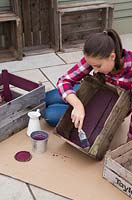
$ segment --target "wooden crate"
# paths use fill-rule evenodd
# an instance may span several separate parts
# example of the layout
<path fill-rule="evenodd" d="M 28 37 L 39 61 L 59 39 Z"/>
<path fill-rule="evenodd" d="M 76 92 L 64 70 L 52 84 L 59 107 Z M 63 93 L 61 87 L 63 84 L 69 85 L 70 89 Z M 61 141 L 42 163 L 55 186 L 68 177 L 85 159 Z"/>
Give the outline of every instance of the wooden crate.
<path fill-rule="evenodd" d="M 35 110 L 39 108 L 41 111 L 44 110 L 45 106 L 44 97 L 45 93 L 45 89 L 44 85 L 40 85 L 31 81 L 25 79 L 17 76 L 8 72 L 7 70 L 3 70 L 1 74 L 0 75 L 0 89 L 1 87 L 0 94 L 1 99 L 0 112 L 0 141 L 1 141 L 7 138 L 11 135 L 19 131 L 27 126 L 29 119 L 27 113 L 32 110 Z M 25 95 L 21 95 L 21 94 L 14 91 L 11 88 L 12 84 L 14 86 L 22 89 L 28 91 Z"/>
<path fill-rule="evenodd" d="M 99 79 L 92 76 L 88 75 L 83 81 L 78 91 L 77 90 L 77 95 L 82 102 L 85 108 L 86 116 L 84 120 L 83 129 L 86 133 L 89 141 L 90 142 L 90 146 L 89 150 L 84 150 L 86 149 L 81 148 L 77 131 L 74 127 L 74 125 L 71 120 L 71 116 L 72 106 L 69 105 L 69 107 L 60 121 L 57 126 L 55 133 L 62 138 L 67 142 L 81 151 L 99 160 L 103 158 L 117 129 L 120 125 L 127 114 L 129 110 L 130 106 L 130 97 L 128 93 L 122 89 L 118 88 L 118 93 L 117 88 L 109 84 L 105 84 L 99 77 Z M 101 93 L 102 91 L 105 92 L 105 97 L 103 92 L 100 97 L 96 95 Z M 106 95 L 109 91 L 112 96 Z"/>
<path fill-rule="evenodd" d="M 112 151 L 108 151 L 105 157 L 104 167 L 103 172 L 103 177 L 127 195 L 132 198 L 132 141 L 130 141 L 130 142 L 123 145 Z"/>
<path fill-rule="evenodd" d="M 111 4 L 107 4 L 101 1 L 94 1 L 90 2 L 86 1 L 74 1 L 72 4 L 72 1 L 66 4 L 62 4 L 58 5 L 58 27 L 59 25 L 58 34 L 59 50 L 62 51 L 69 51 L 69 47 L 72 51 L 74 49 L 82 48 L 84 42 L 87 38 L 88 33 L 93 32 L 100 32 L 104 30 L 106 28 L 110 28 L 112 27 L 113 13 L 113 5 Z"/>
<path fill-rule="evenodd" d="M 15 60 L 22 60 L 22 44 L 21 27 L 21 21 L 19 17 L 14 13 L 10 11 L 3 11 L 5 12 L 0 12 L 0 62 Z"/>
<path fill-rule="evenodd" d="M 25 55 L 32 54 L 37 54 L 46 52 L 55 51 L 56 47 L 56 43 L 57 41 L 56 39 L 57 35 L 56 37 L 57 30 L 56 32 L 57 24 L 56 26 L 57 20 L 57 11 L 56 13 L 57 7 L 57 0 L 26 0 L 19 0 L 17 5 L 18 9 L 18 14 L 21 19 L 22 23 L 22 32 L 23 48 L 23 52 Z"/>

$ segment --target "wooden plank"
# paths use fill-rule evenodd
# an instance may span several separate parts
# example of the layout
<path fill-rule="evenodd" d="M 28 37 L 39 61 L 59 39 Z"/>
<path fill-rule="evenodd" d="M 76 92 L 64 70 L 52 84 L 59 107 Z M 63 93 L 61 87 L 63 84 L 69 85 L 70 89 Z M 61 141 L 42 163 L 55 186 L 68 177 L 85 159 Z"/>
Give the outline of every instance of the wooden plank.
<path fill-rule="evenodd" d="M 16 57 L 18 60 L 22 60 L 23 55 L 22 50 L 22 29 L 21 24 L 22 24 L 20 19 L 19 17 L 16 21 L 16 45 L 17 53 Z"/>
<path fill-rule="evenodd" d="M 49 22 L 50 24 L 49 17 L 49 0 L 40 0 L 40 19 L 41 35 L 41 44 L 48 44 L 49 42 L 49 37 L 50 39 L 49 32 L 50 34 Z"/>
<path fill-rule="evenodd" d="M 55 50 L 56 51 L 60 50 L 59 49 L 59 31 L 58 16 L 57 10 L 58 8 L 58 2 L 57 0 L 51 1 L 53 0 L 50 0 L 50 5 L 49 12 L 50 16 L 49 21 L 50 19 L 50 40 L 52 41 L 51 44 L 51 48 L 52 46 Z"/>
<path fill-rule="evenodd" d="M 40 20 L 39 11 L 39 0 L 32 0 L 30 4 L 31 4 L 31 21 L 32 25 L 31 23 L 32 29 L 33 43 L 34 47 L 35 45 L 39 45 L 40 43 L 40 22 L 39 18 Z"/>
<path fill-rule="evenodd" d="M 109 9 L 105 8 L 103 10 L 102 8 L 101 16 L 102 14 L 101 18 L 102 20 L 101 27 L 102 25 L 102 30 L 106 29 L 107 27 L 107 20 L 108 14 L 107 16 L 108 12 L 107 14 L 108 10 Z"/>
<path fill-rule="evenodd" d="M 107 28 L 112 28 L 113 16 L 113 8 L 108 8 L 108 23 Z"/>
<path fill-rule="evenodd" d="M 101 22 L 103 21 L 99 20 L 95 20 L 97 21 L 92 21 L 87 23 L 86 21 L 86 23 L 82 23 L 74 22 L 74 24 L 70 25 L 72 24 L 68 25 L 70 24 L 62 26 L 62 31 L 63 37 L 64 39 L 66 34 L 67 35 L 80 32 L 80 33 L 83 32 L 87 32 L 88 34 L 88 30 L 100 27 L 101 28 L 102 28 L 102 24 Z"/>
<path fill-rule="evenodd" d="M 5 70 L 4 70 L 1 75 L 3 87 L 3 96 L 5 101 L 7 102 L 12 100 L 12 96 L 9 85 L 10 85 L 10 80 L 9 73 Z"/>
<path fill-rule="evenodd" d="M 101 18 L 101 13 L 98 9 L 96 10 L 90 11 L 80 12 L 82 13 L 78 12 L 73 12 L 70 14 L 66 14 L 62 15 L 62 25 L 64 25 L 71 24 L 76 22 L 81 23 L 81 22 L 83 23 L 92 21 L 96 21 L 97 19 L 100 20 Z"/>
<path fill-rule="evenodd" d="M 71 8 L 59 9 L 59 12 L 66 13 L 80 11 L 88 10 L 101 9 L 109 7 L 114 7 L 109 5 L 109 4 L 101 4 L 103 5 L 99 5 L 95 6 L 96 5 L 87 6 L 75 7 Z"/>
<path fill-rule="evenodd" d="M 88 33 L 93 32 L 91 33 L 96 32 L 100 32 L 102 31 L 102 27 L 101 26 L 97 26 L 95 27 L 88 27 L 87 29 L 75 30 L 70 31 L 72 32 L 67 32 L 66 34 L 66 31 L 64 35 L 63 33 L 63 45 L 65 42 L 70 44 L 70 43 L 72 40 L 74 44 L 75 39 L 77 41 L 82 39 L 85 40 L 87 39 L 88 35 Z"/>
<path fill-rule="evenodd" d="M 127 143 L 123 145 L 122 145 L 116 149 L 111 152 L 110 153 L 110 154 L 113 160 L 114 159 L 115 159 L 125 153 L 132 149 L 132 141 L 131 141 Z"/>
<path fill-rule="evenodd" d="M 19 16 L 19 9 L 18 0 L 10 0 L 11 8 L 12 12 L 13 12 L 17 15 Z"/>
<path fill-rule="evenodd" d="M 115 161 L 123 165 L 129 161 L 132 157 L 132 150 L 129 150 L 129 151 L 116 158 Z"/>
<path fill-rule="evenodd" d="M 10 23 L 6 21 L 4 21 L 3 25 L 4 39 L 4 44 L 6 49 L 9 49 L 7 48 L 11 47 L 11 33 L 12 35 L 11 30 L 11 21 Z"/>
<path fill-rule="evenodd" d="M 15 58 L 12 54 L 12 51 L 9 49 L 3 49 L 5 50 L 0 50 L 0 63 L 9 61 L 13 61 L 16 60 L 16 56 Z M 14 48 L 14 50 L 15 50 L 15 49 Z"/>
<path fill-rule="evenodd" d="M 31 23 L 30 8 L 30 0 L 22 0 L 22 7 L 23 21 L 24 34 L 25 38 L 25 46 L 32 46 L 32 42 L 31 29 Z"/>
<path fill-rule="evenodd" d="M 18 3 L 18 16 L 20 17 L 21 23 L 21 34 L 22 40 L 21 38 L 22 42 L 21 40 L 22 44 L 22 47 L 24 47 L 25 43 L 24 28 L 23 26 L 24 22 L 22 11 L 22 0 L 19 0 Z"/>

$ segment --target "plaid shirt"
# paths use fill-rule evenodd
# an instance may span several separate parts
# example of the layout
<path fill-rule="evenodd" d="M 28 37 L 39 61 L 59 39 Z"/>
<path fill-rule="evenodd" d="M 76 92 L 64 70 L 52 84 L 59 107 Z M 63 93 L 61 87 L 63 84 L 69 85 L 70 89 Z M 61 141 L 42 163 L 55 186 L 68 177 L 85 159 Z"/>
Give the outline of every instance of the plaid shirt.
<path fill-rule="evenodd" d="M 77 63 L 74 67 L 67 71 L 67 73 L 59 78 L 57 84 L 58 89 L 59 93 L 65 101 L 66 96 L 72 93 L 75 93 L 74 89 L 73 91 L 73 86 L 77 83 L 79 83 L 81 79 L 92 71 L 92 67 L 87 63 L 84 57 L 83 57 L 78 64 Z M 131 94 L 132 90 L 132 52 L 128 51 L 124 49 L 123 51 L 124 55 L 124 65 L 121 71 L 122 72 L 120 72 L 116 74 L 108 73 L 110 74 L 105 75 L 106 82 L 108 82 L 129 91 Z M 131 121 L 128 136 L 130 138 L 132 138 L 132 114 L 131 116 Z M 132 112 L 132 108 L 130 112 L 131 114 Z"/>

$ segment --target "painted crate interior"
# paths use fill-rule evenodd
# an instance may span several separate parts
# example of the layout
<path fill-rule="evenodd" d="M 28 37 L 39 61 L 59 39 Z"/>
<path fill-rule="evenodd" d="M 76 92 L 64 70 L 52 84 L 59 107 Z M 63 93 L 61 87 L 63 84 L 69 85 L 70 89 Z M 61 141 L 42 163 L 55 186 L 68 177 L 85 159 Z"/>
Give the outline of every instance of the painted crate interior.
<path fill-rule="evenodd" d="M 86 152 L 82 147 L 78 136 L 77 129 L 75 129 L 70 117 L 71 115 L 72 107 L 70 106 L 58 124 L 56 128 L 56 134 L 60 136 L 69 143 L 73 146 L 87 154 L 97 159 L 102 159 L 106 152 L 115 133 L 117 129 L 120 125 L 127 114 L 130 107 L 130 96 L 126 91 L 122 90 L 117 91 L 113 86 L 105 84 L 103 81 L 89 75 L 85 78 L 77 92 L 78 96 L 84 105 L 85 107 L 86 115 L 83 126 L 83 130 L 85 131 L 90 144 L 90 149 Z"/>

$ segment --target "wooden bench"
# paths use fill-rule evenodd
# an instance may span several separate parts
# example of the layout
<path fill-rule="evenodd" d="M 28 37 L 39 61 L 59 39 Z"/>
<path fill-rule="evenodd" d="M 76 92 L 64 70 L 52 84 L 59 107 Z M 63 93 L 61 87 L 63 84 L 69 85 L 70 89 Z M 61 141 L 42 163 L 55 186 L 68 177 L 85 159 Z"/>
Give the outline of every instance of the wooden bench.
<path fill-rule="evenodd" d="M 70 48 L 70 49 L 81 48 L 84 42 L 87 38 L 87 34 L 91 32 L 100 32 L 107 28 L 111 28 L 112 27 L 113 13 L 113 5 L 111 4 L 106 3 L 103 1 L 94 1 L 90 2 L 84 1 L 71 1 L 68 3 L 58 5 L 58 34 L 59 50 L 61 51 L 65 51 Z"/>

